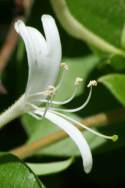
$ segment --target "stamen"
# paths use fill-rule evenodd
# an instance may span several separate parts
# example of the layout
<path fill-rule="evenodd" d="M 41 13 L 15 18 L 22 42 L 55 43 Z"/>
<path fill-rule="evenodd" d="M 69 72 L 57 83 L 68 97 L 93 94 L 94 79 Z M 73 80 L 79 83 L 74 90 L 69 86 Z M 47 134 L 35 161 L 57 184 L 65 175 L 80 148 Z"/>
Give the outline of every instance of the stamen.
<path fill-rule="evenodd" d="M 38 108 L 39 107 L 31 103 L 28 103 L 26 104 L 28 109 L 31 109 L 28 111 L 37 110 Z M 31 112 L 29 112 L 29 113 L 30 113 Z"/>
<path fill-rule="evenodd" d="M 62 84 L 65 77 L 66 70 L 67 72 L 69 69 L 68 65 L 65 63 L 61 63 L 61 66 L 63 69 L 62 75 L 60 80 L 56 87 L 56 91 L 60 88 Z"/>
<path fill-rule="evenodd" d="M 46 103 L 45 109 L 43 114 L 42 119 L 44 118 L 49 108 L 49 106 L 51 102 L 51 100 L 47 100 L 49 101 Z"/>
<path fill-rule="evenodd" d="M 111 141 L 116 142 L 118 139 L 118 135 L 114 135 L 110 136 L 105 135 L 94 130 L 79 122 L 75 120 L 70 117 L 58 112 L 54 111 L 51 111 L 54 113 L 68 120 L 76 125 L 78 125 L 90 132 L 98 136 L 103 138 L 113 140 Z"/>
<path fill-rule="evenodd" d="M 68 109 L 58 108 L 51 108 L 49 109 L 59 111 L 66 112 L 76 112 L 81 110 L 86 107 L 90 100 L 92 95 L 92 85 L 90 88 L 89 94 L 86 100 L 80 107 L 72 109 Z"/>
<path fill-rule="evenodd" d="M 95 80 L 91 80 L 87 86 L 87 87 L 96 86 L 97 86 L 97 81 Z"/>
<path fill-rule="evenodd" d="M 56 91 L 56 88 L 54 86 L 50 85 L 49 87 L 48 85 L 48 92 L 47 97 L 50 98 L 54 96 Z"/>
<path fill-rule="evenodd" d="M 112 137 L 112 141 L 115 142 L 118 140 L 118 135 L 113 135 Z"/>
<path fill-rule="evenodd" d="M 56 89 L 55 88 L 54 86 L 49 86 L 48 89 L 48 101 L 47 101 L 45 109 L 43 114 L 42 119 L 44 118 L 48 110 L 50 105 L 51 105 L 53 98 L 55 94 Z"/>
<path fill-rule="evenodd" d="M 66 70 L 69 70 L 69 68 L 67 64 L 65 63 L 61 63 L 61 67 Z"/>
<path fill-rule="evenodd" d="M 38 120 L 41 120 L 43 118 L 41 117 L 40 117 L 32 112 L 28 112 L 29 115 Z"/>
<path fill-rule="evenodd" d="M 48 103 L 47 102 L 49 101 L 45 99 L 46 100 L 42 99 L 44 100 L 41 100 L 41 97 L 46 97 L 51 98 L 51 96 L 55 95 L 55 91 L 56 91 L 54 86 L 51 85 L 47 87 L 49 88 L 47 89 L 42 92 L 38 92 L 29 96 L 28 99 L 33 102 L 36 102 L 34 101 L 38 102 L 37 101 L 42 102 Z"/>
<path fill-rule="evenodd" d="M 52 104 L 60 104 L 58 105 L 66 104 L 72 101 L 74 98 L 77 92 L 78 87 L 81 83 L 82 81 L 83 83 L 83 79 L 79 77 L 78 76 L 75 80 L 74 85 L 75 86 L 72 94 L 71 97 L 70 97 L 67 99 L 63 101 L 53 101 Z"/>
<path fill-rule="evenodd" d="M 74 85 L 76 85 L 76 86 L 81 84 L 82 81 L 83 83 L 83 79 L 79 77 L 77 77 L 75 81 Z"/>
<path fill-rule="evenodd" d="M 48 109 L 48 105 L 46 105 L 46 107 L 45 108 L 43 108 L 44 113 L 42 117 L 39 117 L 37 114 L 33 113 L 34 110 L 38 110 L 39 108 L 39 107 L 33 104 L 30 103 L 27 103 L 28 108 L 30 108 L 29 112 L 27 113 L 38 120 L 42 120 L 45 117 L 45 115 Z M 47 104 L 48 104 L 48 103 Z M 42 109 L 42 108 L 41 108 Z"/>
<path fill-rule="evenodd" d="M 28 97 L 30 100 L 34 100 L 36 98 L 43 97 L 41 96 L 46 96 L 47 90 L 44 91 L 35 93 L 28 96 Z"/>
<path fill-rule="evenodd" d="M 78 77 L 75 79 L 74 86 L 76 87 L 74 87 L 72 95 L 67 99 L 63 101 L 52 101 L 51 105 L 52 104 L 61 105 L 63 104 L 66 104 L 72 101 L 74 98 L 77 92 L 78 88 L 78 87 L 81 83 L 83 80 L 82 78 Z M 45 102 L 46 104 L 47 100 L 46 99 L 42 99 L 44 100 L 41 100 L 41 102 Z"/>
<path fill-rule="evenodd" d="M 45 116 L 47 111 L 48 111 L 50 103 L 51 105 L 52 98 L 50 99 L 48 99 L 45 107 L 44 108 L 40 108 L 37 106 L 33 104 L 29 103 L 27 103 L 27 107 L 28 105 L 30 109 L 31 107 L 31 112 L 28 112 L 28 114 L 39 120 L 42 120 Z M 39 109 L 43 109 L 43 113 L 44 112 L 42 117 L 40 117 L 32 112 L 32 110 L 38 110 Z"/>
<path fill-rule="evenodd" d="M 77 87 L 75 87 L 71 96 L 72 97 L 70 97 L 67 99 L 63 101 L 52 101 L 52 105 L 53 104 L 61 105 L 66 104 L 72 101 L 74 98 L 77 92 Z"/>
<path fill-rule="evenodd" d="M 92 95 L 92 88 L 93 86 L 97 86 L 97 82 L 95 80 L 91 80 L 93 81 L 90 81 L 88 85 L 86 86 L 90 88 L 89 94 L 86 100 L 80 107 L 72 109 L 68 109 L 56 108 L 50 108 L 53 110 L 65 112 L 76 112 L 81 110 L 86 107 L 90 100 Z M 82 81 L 84 81 L 82 79 L 78 77 L 77 79 L 76 77 L 75 85 L 77 85 Z"/>
<path fill-rule="evenodd" d="M 42 96 L 45 97 L 51 98 L 51 96 L 54 96 L 56 91 L 60 88 L 64 79 L 65 75 L 65 73 L 68 69 L 68 65 L 66 63 L 62 63 L 61 66 L 63 69 L 63 71 L 61 79 L 59 83 L 56 87 L 52 86 L 48 86 L 48 89 L 45 90 L 41 92 L 36 92 L 38 93 L 33 94 L 28 97 L 30 101 L 35 102 L 39 101 L 40 102 L 48 103 L 48 100 L 44 99 L 41 99 Z M 51 100 L 51 104 L 65 104 L 73 99 L 75 95 L 76 91 L 74 91 L 72 96 L 68 99 L 64 101 L 61 102 L 61 103 L 57 101 L 58 102 L 55 102 Z"/>

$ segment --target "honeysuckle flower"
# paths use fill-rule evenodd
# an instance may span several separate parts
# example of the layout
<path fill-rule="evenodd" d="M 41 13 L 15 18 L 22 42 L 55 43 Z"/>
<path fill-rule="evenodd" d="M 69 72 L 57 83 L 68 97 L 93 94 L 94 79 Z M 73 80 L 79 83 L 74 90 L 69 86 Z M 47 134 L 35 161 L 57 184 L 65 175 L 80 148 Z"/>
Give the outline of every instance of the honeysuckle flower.
<path fill-rule="evenodd" d="M 61 64 L 62 52 L 60 39 L 58 31 L 56 24 L 54 20 L 51 16 L 47 15 L 42 15 L 42 21 L 45 37 L 37 30 L 32 27 L 26 26 L 23 21 L 19 20 L 15 23 L 15 28 L 16 30 L 22 38 L 25 44 L 27 54 L 29 69 L 27 86 L 24 94 L 21 98 L 21 104 L 24 112 L 26 112 L 37 118 L 45 117 L 46 118 L 65 131 L 73 140 L 76 144 L 80 151 L 83 160 L 83 164 L 85 172 L 88 173 L 91 171 L 92 165 L 92 157 L 90 149 L 84 137 L 80 131 L 74 126 L 77 124 L 81 126 L 95 134 L 103 137 L 115 140 L 118 137 L 114 136 L 112 137 L 103 135 L 89 128 L 77 121 L 62 113 L 63 112 L 74 112 L 78 111 L 82 109 L 86 106 L 90 99 L 92 92 L 92 86 L 97 85 L 96 81 L 91 81 L 88 85 L 90 91 L 86 101 L 80 107 L 73 109 L 66 109 L 51 107 L 52 104 L 56 105 L 65 104 L 71 101 L 74 97 L 77 91 L 77 88 L 82 81 L 82 78 L 76 78 L 74 85 L 73 95 L 64 101 L 54 101 L 54 96 L 56 92 L 61 86 L 64 77 L 64 73 L 68 70 L 68 66 L 64 63 Z M 60 70 L 60 66 L 63 71 L 62 78 L 57 86 L 55 86 L 55 82 Z"/>
<path fill-rule="evenodd" d="M 46 40 L 43 36 L 39 31 L 32 27 L 25 26 L 24 22 L 20 20 L 18 20 L 15 24 L 16 31 L 18 32 L 23 39 L 26 47 L 28 61 L 29 69 L 28 81 L 25 94 L 28 96 L 46 90 L 49 85 L 53 85 L 59 71 L 60 64 L 61 58 L 61 44 L 59 35 L 55 22 L 51 16 L 45 15 L 43 16 L 42 17 L 42 21 Z"/>

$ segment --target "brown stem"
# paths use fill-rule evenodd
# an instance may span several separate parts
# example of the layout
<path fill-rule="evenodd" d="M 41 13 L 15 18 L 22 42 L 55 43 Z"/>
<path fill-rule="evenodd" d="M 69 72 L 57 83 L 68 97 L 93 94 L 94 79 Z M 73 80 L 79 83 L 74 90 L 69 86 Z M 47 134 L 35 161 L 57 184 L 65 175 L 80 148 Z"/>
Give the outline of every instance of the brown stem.
<path fill-rule="evenodd" d="M 16 45 L 18 37 L 17 34 L 14 29 L 13 24 L 15 21 L 15 20 L 11 23 L 10 28 L 5 41 L 3 45 L 1 50 L 0 51 L 0 73 L 2 73 L 12 53 Z"/>
<path fill-rule="evenodd" d="M 39 138 L 41 139 L 35 141 L 30 144 L 25 144 L 17 148 L 10 151 L 10 153 L 11 153 L 23 159 L 31 155 L 40 149 L 45 147 L 56 142 L 61 140 L 67 137 L 68 135 L 63 131 L 56 131 L 56 132 L 42 138 Z M 99 126 L 103 125 L 107 125 L 111 123 L 117 122 L 125 120 L 125 108 L 121 108 L 121 109 L 114 110 L 107 113 L 100 113 L 96 115 L 88 117 L 82 120 L 81 123 L 85 124 L 87 126 L 95 126 L 95 125 Z M 76 125 L 81 131 L 82 128 Z"/>
<path fill-rule="evenodd" d="M 24 6 L 22 7 L 24 7 L 25 16 L 18 17 L 14 18 L 14 19 L 10 25 L 10 28 L 7 35 L 4 43 L 0 51 L 0 73 L 2 73 L 3 72 L 6 65 L 10 57 L 16 46 L 17 41 L 18 37 L 17 33 L 15 31 L 14 26 L 15 20 L 19 19 L 20 18 L 24 20 L 24 18 L 25 20 L 27 16 L 29 12 L 29 11 L 31 8 L 32 0 L 26 0 L 28 1 L 22 0 L 15 0 L 17 5 L 19 6 L 19 1 L 20 3 L 20 7 Z"/>

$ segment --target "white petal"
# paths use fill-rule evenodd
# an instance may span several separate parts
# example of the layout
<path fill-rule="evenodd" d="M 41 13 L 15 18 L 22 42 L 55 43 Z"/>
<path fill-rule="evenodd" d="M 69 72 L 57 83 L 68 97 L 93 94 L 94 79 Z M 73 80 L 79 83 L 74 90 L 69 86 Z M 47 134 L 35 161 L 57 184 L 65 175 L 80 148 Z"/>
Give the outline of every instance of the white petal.
<path fill-rule="evenodd" d="M 65 131 L 72 139 L 76 144 L 79 149 L 83 160 L 83 164 L 85 172 L 88 173 L 91 171 L 92 165 L 92 157 L 90 149 L 84 137 L 80 131 L 71 123 L 63 118 L 55 114 L 50 111 L 47 111 L 46 115 L 45 117 L 59 127 Z M 44 112 L 41 110 L 35 110 L 34 113 L 38 115 L 42 116 Z"/>
<path fill-rule="evenodd" d="M 29 68 L 29 73 L 27 86 L 26 90 L 26 94 L 31 94 L 45 90 L 50 85 L 54 84 L 56 78 L 59 70 L 59 66 L 61 59 L 61 55 L 59 51 L 56 48 L 51 50 L 49 46 L 48 48 L 48 44 L 40 32 L 34 28 L 25 26 L 24 22 L 20 20 L 18 20 L 15 24 L 15 28 L 16 30 L 20 35 L 23 39 L 25 44 L 27 53 Z M 50 23 L 49 28 L 54 29 L 55 33 L 55 38 L 53 38 L 53 42 L 58 43 L 58 47 L 60 43 L 60 50 L 61 52 L 61 46 L 59 36 L 56 25 L 54 21 L 51 24 L 51 20 Z M 50 21 L 50 16 L 49 19 Z M 51 55 L 54 54 L 53 56 Z"/>
<path fill-rule="evenodd" d="M 58 30 L 56 26 L 55 20 L 49 15 L 44 15 L 41 17 L 42 25 L 43 23 L 44 32 L 46 37 L 47 45 L 50 51 L 49 51 L 52 57 L 53 57 L 57 60 L 56 61 L 55 63 L 59 61 L 61 61 L 62 52 L 61 48 L 61 44 Z"/>

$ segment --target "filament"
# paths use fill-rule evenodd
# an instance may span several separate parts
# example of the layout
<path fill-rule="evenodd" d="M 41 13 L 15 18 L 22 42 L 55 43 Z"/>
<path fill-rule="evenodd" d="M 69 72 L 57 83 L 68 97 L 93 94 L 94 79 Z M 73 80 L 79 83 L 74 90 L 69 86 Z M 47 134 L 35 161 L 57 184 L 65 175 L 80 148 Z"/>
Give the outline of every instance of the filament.
<path fill-rule="evenodd" d="M 52 100 L 51 104 L 61 105 L 66 104 L 72 101 L 76 95 L 77 91 L 77 89 L 79 88 L 75 87 L 71 96 L 67 99 L 63 101 L 56 101 Z M 46 103 L 48 101 L 46 99 L 43 99 L 39 101 L 42 102 Z"/>
<path fill-rule="evenodd" d="M 68 109 L 58 108 L 49 108 L 52 110 L 66 112 L 76 112 L 81 110 L 86 107 L 90 100 L 92 95 L 92 87 L 91 85 L 88 96 L 86 100 L 80 107 L 72 109 Z"/>
<path fill-rule="evenodd" d="M 56 87 L 56 91 L 60 88 L 64 80 L 65 76 L 66 73 L 68 69 L 68 65 L 64 63 L 61 63 L 61 68 L 62 66 L 63 70 L 60 81 L 59 82 Z"/>
<path fill-rule="evenodd" d="M 68 103 L 72 101 L 76 95 L 78 88 L 78 87 L 83 80 L 84 79 L 82 79 L 79 77 L 78 76 L 75 80 L 74 84 L 74 88 L 71 96 L 67 99 L 63 101 L 56 101 L 52 100 L 51 103 L 52 104 L 59 105 L 63 105 Z M 35 101 L 37 102 L 38 101 L 42 103 L 46 103 L 49 101 L 46 99 L 39 99 L 39 96 L 40 98 L 42 94 L 43 96 L 43 92 L 39 92 L 39 93 L 34 94 L 36 95 L 32 95 L 29 97 L 33 97 L 32 100 L 32 101 L 36 102 Z M 55 91 L 56 93 L 56 89 L 55 87 Z"/>
<path fill-rule="evenodd" d="M 109 139 L 115 142 L 116 140 L 117 142 L 118 136 L 119 135 L 116 135 L 108 136 L 98 132 L 92 129 L 77 121 L 72 118 L 70 118 L 70 117 L 58 112 L 54 111 L 51 111 L 54 113 L 66 119 L 75 124 L 80 126 L 81 127 L 94 134 L 100 137 L 107 139 Z"/>
<path fill-rule="evenodd" d="M 43 118 L 39 116 L 32 112 L 28 112 L 28 114 L 35 118 L 35 119 L 40 120 Z"/>

